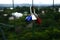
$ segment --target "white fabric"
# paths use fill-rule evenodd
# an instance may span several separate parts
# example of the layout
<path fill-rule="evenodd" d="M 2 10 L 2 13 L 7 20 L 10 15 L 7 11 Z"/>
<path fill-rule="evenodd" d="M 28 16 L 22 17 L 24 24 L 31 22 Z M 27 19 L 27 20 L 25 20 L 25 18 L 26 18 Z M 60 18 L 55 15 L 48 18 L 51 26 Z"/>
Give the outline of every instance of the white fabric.
<path fill-rule="evenodd" d="M 37 19 L 34 14 L 31 14 L 32 18 L 32 20 L 37 20 Z"/>
<path fill-rule="evenodd" d="M 36 19 L 37 14 L 36 14 L 34 9 L 34 13 L 32 13 L 32 10 L 30 5 L 30 11 L 32 18 L 32 20 L 37 20 L 37 17 Z"/>

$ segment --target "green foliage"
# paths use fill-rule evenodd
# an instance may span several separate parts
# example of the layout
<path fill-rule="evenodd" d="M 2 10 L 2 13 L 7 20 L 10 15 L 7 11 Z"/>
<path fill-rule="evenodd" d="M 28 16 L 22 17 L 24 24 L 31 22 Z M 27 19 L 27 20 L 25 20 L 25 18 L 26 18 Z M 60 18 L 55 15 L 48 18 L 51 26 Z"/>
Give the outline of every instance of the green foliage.
<path fill-rule="evenodd" d="M 12 12 L 20 12 L 24 13 L 24 11 L 28 11 L 29 14 L 30 12 L 29 11 L 29 7 L 17 7 L 12 10 L 8 9 L 5 8 L 3 12 L 0 12 L 0 22 L 1 24 L 1 22 L 7 24 L 5 23 L 12 25 L 14 25 L 14 27 L 7 27 L 9 26 L 5 27 L 5 26 L 1 28 L 4 30 L 4 31 L 7 39 L 10 40 L 60 40 L 60 13 L 58 12 L 54 12 L 53 9 L 47 8 L 43 8 L 41 9 L 40 7 L 39 12 L 37 8 L 36 9 L 37 14 L 38 13 L 40 18 L 42 19 L 42 22 L 39 26 L 36 22 L 36 20 L 34 23 L 31 28 L 27 27 L 28 24 L 30 24 L 30 22 L 26 22 L 25 20 L 26 16 L 20 17 L 18 20 L 17 18 L 14 20 L 8 20 L 8 19 L 11 15 Z M 43 15 L 41 12 L 41 10 L 47 10 L 47 12 Z M 7 14 L 9 15 L 6 17 L 5 17 L 2 15 L 6 13 Z M 1 34 L 0 32 L 0 36 L 2 36 Z M 56 10 L 58 10 L 57 7 Z M 1 39 L 3 37 L 0 38 Z M 0 26 L 1 26 L 2 25 L 0 25 Z"/>

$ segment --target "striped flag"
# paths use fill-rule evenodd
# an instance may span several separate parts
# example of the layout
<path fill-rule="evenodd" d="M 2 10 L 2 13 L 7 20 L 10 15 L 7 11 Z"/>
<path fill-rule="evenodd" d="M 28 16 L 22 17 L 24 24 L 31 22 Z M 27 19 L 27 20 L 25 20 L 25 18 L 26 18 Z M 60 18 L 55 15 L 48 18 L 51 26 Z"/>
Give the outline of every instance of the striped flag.
<path fill-rule="evenodd" d="M 40 19 L 36 13 L 35 12 L 35 8 L 34 11 L 34 15 L 35 15 L 37 19 L 36 22 L 39 24 L 41 24 L 42 21 L 41 18 Z"/>

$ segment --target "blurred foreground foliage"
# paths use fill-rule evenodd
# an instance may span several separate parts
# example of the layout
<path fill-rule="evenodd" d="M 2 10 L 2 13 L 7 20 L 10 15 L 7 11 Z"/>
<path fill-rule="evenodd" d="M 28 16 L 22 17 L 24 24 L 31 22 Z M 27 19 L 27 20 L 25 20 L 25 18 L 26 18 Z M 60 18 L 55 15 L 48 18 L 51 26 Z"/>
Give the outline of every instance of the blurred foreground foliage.
<path fill-rule="evenodd" d="M 2 27 L 3 31 L 4 30 L 6 38 L 9 40 L 60 40 L 60 13 L 58 12 L 54 12 L 53 9 L 47 8 L 43 8 L 45 9 L 42 8 L 41 10 L 40 8 L 39 11 L 37 11 L 38 9 L 36 7 L 36 11 L 39 15 L 39 16 L 42 20 L 42 22 L 39 26 L 35 21 L 34 24 L 33 23 L 32 27 L 28 27 L 27 25 L 31 23 L 30 22 L 26 22 L 25 20 L 26 16 L 24 16 L 18 19 L 13 20 L 9 20 L 9 16 L 10 17 L 12 12 L 17 12 L 15 11 L 20 12 L 22 12 L 24 15 L 24 11 L 27 11 L 29 15 L 30 11 L 29 13 L 29 7 L 27 8 L 28 7 L 23 7 L 19 8 L 21 7 L 17 7 L 15 8 L 14 9 L 14 10 L 7 9 L 5 8 L 3 12 L 0 12 L 0 23 L 10 24 L 11 25 L 15 25 L 13 27 L 3 26 Z M 47 10 L 47 12 L 43 14 L 41 12 L 42 9 L 45 10 Z M 2 15 L 6 13 L 7 14 L 9 15 L 6 17 Z M 2 36 L 0 32 L 0 39 L 2 40 Z M 0 26 L 1 26 L 1 25 L 0 24 Z M 33 27 L 34 27 L 34 28 L 33 29 Z"/>

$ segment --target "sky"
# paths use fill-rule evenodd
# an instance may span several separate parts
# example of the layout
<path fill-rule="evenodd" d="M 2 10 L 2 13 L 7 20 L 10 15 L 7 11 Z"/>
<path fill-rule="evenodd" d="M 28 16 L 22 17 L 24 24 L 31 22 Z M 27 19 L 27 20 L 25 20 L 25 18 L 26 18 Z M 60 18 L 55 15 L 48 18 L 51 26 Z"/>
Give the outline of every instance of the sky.
<path fill-rule="evenodd" d="M 33 0 L 34 2 L 34 4 L 53 4 L 53 0 Z M 32 4 L 32 0 L 14 0 L 14 4 Z M 0 4 L 12 4 L 12 0 L 0 0 Z M 60 0 L 54 0 L 54 4 L 60 4 Z"/>

